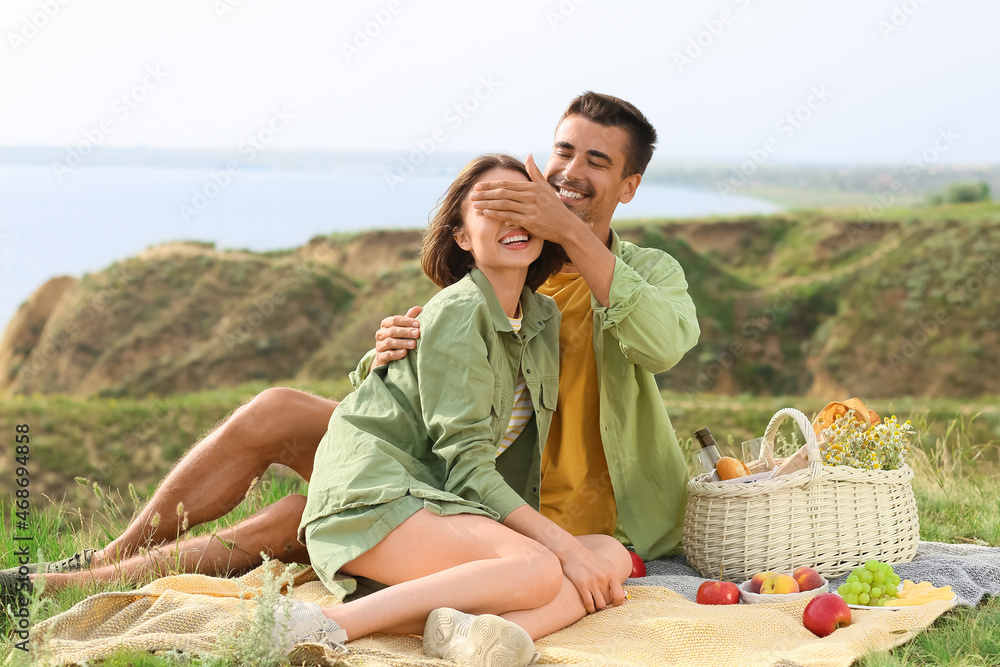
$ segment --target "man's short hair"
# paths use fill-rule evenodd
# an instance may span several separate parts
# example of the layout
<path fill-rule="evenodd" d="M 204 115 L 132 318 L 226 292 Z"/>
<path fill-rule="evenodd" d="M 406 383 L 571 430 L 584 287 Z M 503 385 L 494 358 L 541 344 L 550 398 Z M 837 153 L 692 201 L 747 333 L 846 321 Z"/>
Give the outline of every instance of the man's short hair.
<path fill-rule="evenodd" d="M 652 156 L 657 138 L 656 131 L 646 117 L 631 103 L 613 96 L 587 91 L 571 101 L 561 118 L 560 123 L 570 116 L 578 116 L 607 127 L 616 127 L 624 129 L 629 137 L 628 144 L 624 147 L 625 161 L 623 177 L 638 173 L 643 174 Z"/>

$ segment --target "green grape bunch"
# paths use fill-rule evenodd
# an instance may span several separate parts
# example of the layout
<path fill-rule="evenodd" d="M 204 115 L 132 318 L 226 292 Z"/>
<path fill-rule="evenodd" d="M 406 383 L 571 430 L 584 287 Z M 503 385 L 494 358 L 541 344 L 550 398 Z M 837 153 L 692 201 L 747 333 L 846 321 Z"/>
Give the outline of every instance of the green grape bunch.
<path fill-rule="evenodd" d="M 862 566 L 854 569 L 847 578 L 846 582 L 837 589 L 838 594 L 849 604 L 876 607 L 883 607 L 891 598 L 898 598 L 898 586 L 900 582 L 900 578 L 892 569 L 890 565 L 874 559 L 870 559 Z"/>

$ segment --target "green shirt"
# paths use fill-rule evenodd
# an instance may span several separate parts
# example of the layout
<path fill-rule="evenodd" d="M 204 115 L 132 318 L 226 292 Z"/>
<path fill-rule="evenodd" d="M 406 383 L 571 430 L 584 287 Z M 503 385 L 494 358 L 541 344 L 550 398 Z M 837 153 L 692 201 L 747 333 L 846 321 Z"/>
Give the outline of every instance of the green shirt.
<path fill-rule="evenodd" d="M 653 374 L 671 369 L 697 342 L 700 330 L 682 269 L 676 260 L 661 250 L 641 247 L 620 239 L 612 230 L 610 250 L 617 256 L 607 309 L 593 297 L 594 325 L 593 344 L 600 380 L 600 416 L 602 437 L 618 511 L 618 524 L 643 559 L 650 560 L 680 550 L 687 468 Z"/>
<path fill-rule="evenodd" d="M 551 299 L 524 289 L 520 301 L 523 316 L 521 332 L 516 334 L 486 277 L 475 268 L 468 276 L 434 296 L 420 313 L 422 343 L 404 358 L 376 369 L 336 409 L 318 449 L 299 533 L 311 522 L 351 508 L 380 504 L 409 494 L 429 502 L 442 501 L 467 505 L 470 511 L 501 521 L 513 510 L 527 502 L 538 509 L 541 452 L 557 399 L 559 313 Z M 517 439 L 498 459 L 496 450 L 510 419 L 519 367 L 523 369 L 535 416 Z"/>
<path fill-rule="evenodd" d="M 659 249 L 644 248 L 620 239 L 612 229 L 610 251 L 617 257 L 607 309 L 592 298 L 594 316 L 593 345 L 600 383 L 600 420 L 604 447 L 617 506 L 619 526 L 641 557 L 648 560 L 679 551 L 681 544 L 687 468 L 653 374 L 671 369 L 696 343 L 701 332 L 682 268 L 674 258 Z M 370 350 L 350 377 L 356 385 L 367 373 L 375 352 Z M 433 337 L 423 330 L 417 350 L 428 343 Z"/>

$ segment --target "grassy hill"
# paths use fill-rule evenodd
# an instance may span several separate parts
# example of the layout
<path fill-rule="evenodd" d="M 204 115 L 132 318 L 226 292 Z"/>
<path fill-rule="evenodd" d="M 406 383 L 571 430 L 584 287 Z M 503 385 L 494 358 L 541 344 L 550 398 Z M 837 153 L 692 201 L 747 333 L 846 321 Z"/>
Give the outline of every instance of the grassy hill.
<path fill-rule="evenodd" d="M 622 236 L 639 244 L 662 248 L 677 258 L 685 269 L 703 333 L 699 345 L 659 381 L 665 389 L 685 393 L 890 397 L 903 396 L 966 397 L 1000 394 L 1000 308 L 1000 262 L 1000 203 L 893 209 L 874 217 L 846 209 L 703 220 L 639 221 L 621 226 Z M 424 302 L 436 290 L 418 269 L 419 232 L 385 231 L 317 238 L 300 249 L 269 253 L 222 251 L 200 242 L 162 245 L 80 279 L 61 277 L 44 284 L 18 311 L 0 341 L 0 392 L 5 395 L 64 394 L 73 396 L 136 397 L 226 388 L 250 381 L 302 383 L 344 377 L 371 343 L 381 317 Z"/>
<path fill-rule="evenodd" d="M 1000 206 L 993 204 L 893 210 L 872 219 L 823 211 L 708 223 L 637 227 L 639 243 L 664 248 L 684 264 L 704 333 L 698 346 L 662 380 L 663 386 L 688 392 L 834 395 L 967 397 L 998 393 L 998 345 L 1000 290 Z"/>

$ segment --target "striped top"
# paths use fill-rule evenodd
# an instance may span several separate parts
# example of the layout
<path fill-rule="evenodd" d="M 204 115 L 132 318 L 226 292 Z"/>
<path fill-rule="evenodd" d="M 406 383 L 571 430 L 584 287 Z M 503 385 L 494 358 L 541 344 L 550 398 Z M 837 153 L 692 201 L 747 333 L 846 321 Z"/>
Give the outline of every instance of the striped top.
<path fill-rule="evenodd" d="M 514 398 L 514 405 L 510 420 L 505 434 L 497 448 L 497 456 L 503 453 L 517 438 L 521 433 L 533 414 L 533 405 L 530 394 L 527 389 L 523 371 L 519 369 Z M 522 318 L 508 318 L 516 333 L 520 331 Z"/>

